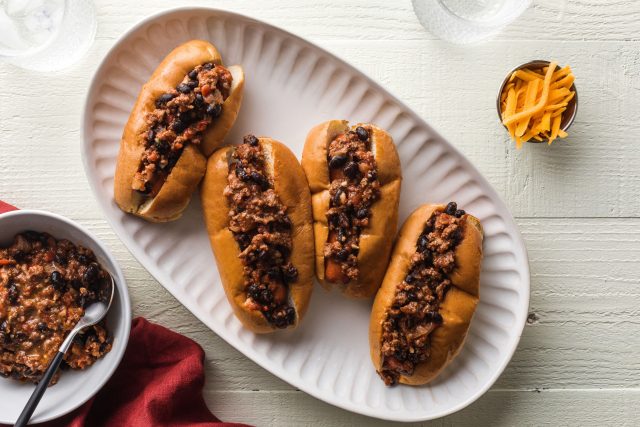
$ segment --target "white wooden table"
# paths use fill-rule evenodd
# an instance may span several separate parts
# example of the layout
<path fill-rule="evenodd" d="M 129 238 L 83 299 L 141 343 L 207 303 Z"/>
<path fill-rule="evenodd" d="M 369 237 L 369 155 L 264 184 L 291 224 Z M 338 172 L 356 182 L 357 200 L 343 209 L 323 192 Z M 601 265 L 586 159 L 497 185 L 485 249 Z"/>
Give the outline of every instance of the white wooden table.
<path fill-rule="evenodd" d="M 540 0 L 493 41 L 471 47 L 458 47 L 439 41 L 420 26 L 408 0 L 317 0 L 305 2 L 299 0 L 245 1 L 222 0 L 188 2 L 239 11 L 301 35 L 348 60 L 398 95 L 469 157 L 503 197 L 518 222 L 528 248 L 532 274 L 532 289 L 529 321 L 512 361 L 491 391 L 463 411 L 437 421 L 434 425 L 567 425 L 636 425 L 640 420 L 640 120 L 640 2 L 600 0 Z M 88 82 L 99 62 L 121 33 L 146 15 L 177 5 L 172 0 L 97 1 L 99 25 L 97 38 L 89 53 L 71 69 L 52 75 L 33 73 L 0 63 L 0 198 L 21 207 L 50 210 L 79 221 L 98 234 L 115 253 L 128 279 L 135 313 L 193 338 L 206 349 L 207 363 L 205 397 L 212 411 L 224 420 L 279 426 L 390 425 L 338 409 L 298 391 L 251 362 L 211 332 L 156 282 L 123 246 L 107 224 L 87 184 L 80 159 L 80 118 Z M 568 138 L 550 147 L 540 144 L 516 150 L 498 123 L 494 105 L 497 88 L 507 70 L 530 59 L 553 59 L 573 66 L 580 98 L 579 113 Z"/>

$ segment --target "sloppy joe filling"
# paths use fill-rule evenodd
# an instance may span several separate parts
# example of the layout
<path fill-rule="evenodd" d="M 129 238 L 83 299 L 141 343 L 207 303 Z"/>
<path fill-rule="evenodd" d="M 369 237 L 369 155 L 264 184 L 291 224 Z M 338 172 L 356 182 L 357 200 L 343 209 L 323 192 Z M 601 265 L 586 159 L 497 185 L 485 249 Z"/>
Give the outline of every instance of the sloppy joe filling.
<path fill-rule="evenodd" d="M 0 249 L 0 375 L 24 381 L 38 382 L 67 335 L 84 314 L 84 308 L 96 301 L 106 299 L 107 274 L 98 263 L 93 253 L 84 247 L 76 246 L 68 240 L 57 240 L 47 233 L 29 231 L 16 235 L 12 246 Z M 70 349 L 65 355 L 61 369 L 85 369 L 111 350 L 112 340 L 103 321 L 97 325 L 84 329 L 74 340 Z M 52 380 L 52 384 L 58 381 L 59 370 Z"/>
<path fill-rule="evenodd" d="M 443 321 L 439 311 L 441 303 L 451 285 L 449 275 L 455 268 L 455 250 L 462 237 L 463 217 L 466 212 L 457 209 L 456 203 L 450 202 L 445 210 L 435 211 L 427 221 L 423 230 L 416 243 L 416 249 L 411 258 L 408 272 L 396 289 L 393 301 L 382 324 L 382 340 L 381 344 L 382 364 L 379 374 L 387 386 L 397 384 L 400 375 L 409 376 L 413 374 L 416 365 L 428 359 L 430 355 L 430 335 Z"/>
<path fill-rule="evenodd" d="M 330 172 L 330 204 L 326 214 L 329 228 L 328 238 L 323 251 L 326 266 L 325 275 L 328 281 L 347 283 L 352 280 L 357 280 L 359 275 L 358 258 L 361 231 L 368 226 L 371 218 L 371 205 L 380 198 L 380 184 L 378 180 L 376 163 L 371 145 L 371 127 L 359 125 L 356 129 L 340 135 L 330 142 L 328 149 L 328 164 Z"/>
<path fill-rule="evenodd" d="M 201 143 L 204 132 L 213 120 L 221 115 L 223 103 L 229 95 L 232 83 L 232 75 L 224 66 L 206 63 L 196 67 L 188 73 L 177 87 L 159 97 L 155 102 L 155 109 L 144 117 L 149 127 L 144 136 L 145 147 L 140 166 L 132 182 L 132 189 L 151 196 L 155 196 L 178 160 L 185 146 L 191 144 L 197 145 Z"/>
<path fill-rule="evenodd" d="M 230 206 L 229 215 L 229 228 L 241 251 L 239 256 L 243 264 L 244 286 L 246 293 L 246 305 L 251 309 L 260 311 L 270 324 L 278 328 L 285 328 L 295 322 L 295 311 L 289 302 L 289 284 L 298 280 L 298 270 L 289 260 L 292 249 L 292 224 L 287 214 L 287 207 L 282 203 L 274 189 L 273 183 L 266 172 L 265 157 L 258 138 L 249 134 L 230 156 L 228 182 L 224 192 Z"/>

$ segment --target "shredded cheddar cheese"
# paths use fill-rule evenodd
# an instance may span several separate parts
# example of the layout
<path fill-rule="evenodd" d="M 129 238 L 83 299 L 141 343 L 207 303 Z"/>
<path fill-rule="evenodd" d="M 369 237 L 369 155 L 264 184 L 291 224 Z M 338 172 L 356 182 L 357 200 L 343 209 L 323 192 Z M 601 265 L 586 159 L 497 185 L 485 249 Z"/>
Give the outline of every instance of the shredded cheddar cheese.
<path fill-rule="evenodd" d="M 539 141 L 547 140 L 550 145 L 556 138 L 565 138 L 568 134 L 560 128 L 563 114 L 576 93 L 571 89 L 575 78 L 569 66 L 558 68 L 556 62 L 551 62 L 548 66 L 538 69 L 521 69 L 512 73 L 500 96 L 502 122 L 519 149 L 524 143 L 532 139 Z"/>

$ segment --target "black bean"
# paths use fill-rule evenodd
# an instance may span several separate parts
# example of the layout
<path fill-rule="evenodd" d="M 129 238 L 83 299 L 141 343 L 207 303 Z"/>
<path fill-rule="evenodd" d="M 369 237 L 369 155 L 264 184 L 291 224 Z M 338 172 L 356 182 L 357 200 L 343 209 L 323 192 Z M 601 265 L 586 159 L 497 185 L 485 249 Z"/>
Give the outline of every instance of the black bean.
<path fill-rule="evenodd" d="M 35 243 L 35 242 L 39 242 L 43 244 L 43 245 L 47 245 L 48 241 L 48 235 L 45 233 L 41 233 L 36 231 L 30 230 L 23 232 L 23 236 L 28 240 Z"/>
<path fill-rule="evenodd" d="M 173 151 L 168 154 L 168 167 L 171 168 L 176 164 L 179 158 L 179 154 Z"/>
<path fill-rule="evenodd" d="M 458 218 L 460 218 L 466 214 L 466 212 L 465 211 L 460 209 L 455 212 L 455 216 Z"/>
<path fill-rule="evenodd" d="M 369 213 L 368 209 L 364 208 L 360 209 L 359 209 L 356 215 L 356 218 L 359 219 L 364 219 L 368 217 Z"/>
<path fill-rule="evenodd" d="M 195 99 L 194 104 L 199 107 L 201 107 L 205 104 L 203 96 L 199 93 L 195 95 Z"/>
<path fill-rule="evenodd" d="M 441 323 L 443 322 L 443 318 L 439 312 L 427 312 L 425 315 L 425 320 L 428 321 L 440 324 Z"/>
<path fill-rule="evenodd" d="M 340 222 L 340 218 L 339 215 L 334 213 L 335 214 L 328 215 L 328 220 L 329 224 L 335 227 L 337 227 L 338 226 Z"/>
<path fill-rule="evenodd" d="M 210 70 L 214 68 L 214 64 L 212 63 L 205 63 L 203 66 L 204 69 L 206 70 Z"/>
<path fill-rule="evenodd" d="M 347 250 L 343 249 L 342 249 L 335 254 L 336 258 L 341 261 L 345 261 L 348 257 L 349 256 L 349 252 Z"/>
<path fill-rule="evenodd" d="M 53 271 L 50 275 L 50 280 L 53 286 L 56 290 L 63 291 L 66 286 L 66 282 L 64 278 L 60 272 L 58 271 Z"/>
<path fill-rule="evenodd" d="M 298 276 L 298 271 L 296 267 L 290 264 L 286 266 L 285 266 L 282 271 L 285 278 L 287 282 L 294 282 L 297 280 Z"/>
<path fill-rule="evenodd" d="M 198 73 L 196 69 L 194 69 L 188 73 L 188 77 L 193 80 L 196 80 L 198 76 Z"/>
<path fill-rule="evenodd" d="M 252 171 L 254 172 L 251 172 L 251 180 L 255 182 L 257 184 L 264 190 L 268 189 L 270 184 L 269 183 L 269 182 L 263 175 L 256 171 Z"/>
<path fill-rule="evenodd" d="M 344 155 L 340 154 L 335 156 L 330 159 L 329 163 L 329 167 L 333 169 L 341 167 L 347 162 L 348 158 L 346 155 Z"/>
<path fill-rule="evenodd" d="M 359 170 L 358 165 L 354 162 L 350 162 L 344 167 L 344 172 L 347 177 L 351 179 L 355 179 L 358 175 L 359 174 Z"/>
<path fill-rule="evenodd" d="M 188 86 L 192 89 L 194 89 L 199 86 L 197 85 L 199 84 L 197 80 L 191 80 L 186 83 L 187 87 Z"/>
<path fill-rule="evenodd" d="M 282 218 L 282 225 L 286 227 L 287 229 L 291 227 L 292 223 L 290 218 L 287 216 L 286 216 Z"/>
<path fill-rule="evenodd" d="M 8 288 L 8 297 L 10 305 L 14 305 L 18 302 L 19 292 L 18 288 L 16 286 L 12 281 Z"/>
<path fill-rule="evenodd" d="M 268 289 L 265 289 L 261 291 L 259 295 L 260 295 L 259 299 L 261 303 L 265 304 L 269 304 L 272 300 L 272 296 L 273 297 L 271 293 Z"/>
<path fill-rule="evenodd" d="M 343 189 L 342 188 L 338 188 L 332 199 L 333 206 L 340 206 L 342 201 L 341 198 L 341 197 L 344 193 Z"/>
<path fill-rule="evenodd" d="M 287 306 L 283 308 L 284 312 L 282 315 L 281 321 L 277 324 L 278 327 L 283 328 L 287 327 L 289 325 L 293 324 L 295 320 L 295 310 L 292 306 Z"/>
<path fill-rule="evenodd" d="M 182 83 L 178 85 L 176 89 L 180 92 L 184 94 L 187 94 L 191 92 L 192 90 L 192 89 L 189 85 Z"/>
<path fill-rule="evenodd" d="M 414 282 L 415 280 L 415 276 L 411 275 L 413 274 L 408 274 L 405 278 L 405 282 L 409 284 Z"/>
<path fill-rule="evenodd" d="M 181 120 L 179 119 L 177 119 L 173 122 L 171 127 L 174 132 L 179 133 L 183 132 L 186 129 L 188 125 Z"/>
<path fill-rule="evenodd" d="M 236 166 L 235 173 L 236 171 L 236 175 L 240 180 L 245 181 L 249 180 L 250 177 L 249 176 L 246 171 L 242 165 L 238 163 Z"/>
<path fill-rule="evenodd" d="M 188 111 L 180 114 L 179 117 L 182 121 L 188 124 L 191 124 L 195 122 L 199 119 L 197 111 L 193 110 Z"/>
<path fill-rule="evenodd" d="M 243 250 L 251 243 L 251 239 L 250 235 L 242 233 L 243 234 L 237 234 L 235 237 L 241 249 L 242 250 Z"/>
<path fill-rule="evenodd" d="M 150 129 L 147 134 L 147 140 L 149 143 L 153 143 L 155 139 L 156 135 L 156 133 L 154 129 Z"/>
<path fill-rule="evenodd" d="M 0 323 L 0 342 L 2 342 L 6 344 L 10 344 L 11 338 L 9 333 L 8 326 L 6 320 Z"/>
<path fill-rule="evenodd" d="M 40 332 L 45 332 L 48 328 L 46 324 L 47 323 L 41 322 L 40 321 L 37 325 L 37 330 Z"/>
<path fill-rule="evenodd" d="M 215 103 L 217 104 L 212 104 L 208 106 L 206 110 L 207 114 L 214 118 L 216 118 L 220 116 L 222 112 L 222 106 L 223 105 Z"/>
<path fill-rule="evenodd" d="M 79 263 L 84 264 L 88 263 L 88 258 L 84 255 L 80 254 L 82 255 L 79 255 L 77 259 L 78 259 Z"/>
<path fill-rule="evenodd" d="M 419 237 L 418 241 L 418 245 L 417 245 L 420 250 L 421 251 L 423 251 L 427 248 L 428 244 L 428 239 L 426 235 L 424 234 L 423 234 Z"/>
<path fill-rule="evenodd" d="M 457 211 L 457 206 L 456 202 L 452 202 L 448 203 L 445 209 L 445 213 L 449 215 L 455 215 L 456 209 Z"/>
<path fill-rule="evenodd" d="M 247 288 L 247 293 L 253 300 L 257 299 L 257 296 L 260 291 L 260 289 L 258 285 L 254 283 L 251 283 Z"/>
<path fill-rule="evenodd" d="M 98 280 L 100 275 L 100 271 L 98 265 L 95 263 L 91 263 L 85 270 L 84 274 L 83 275 L 83 280 L 84 284 L 93 284 Z"/>
<path fill-rule="evenodd" d="M 159 153 L 166 153 L 169 149 L 170 147 L 168 142 L 164 140 L 159 139 L 155 139 L 154 146 Z"/>
<path fill-rule="evenodd" d="M 176 95 L 172 93 L 165 93 L 159 97 L 156 102 L 156 106 L 159 107 L 175 98 Z"/>
<path fill-rule="evenodd" d="M 362 126 L 358 126 L 356 129 L 356 133 L 358 137 L 361 141 L 365 141 L 369 138 L 369 134 L 367 130 L 363 127 Z"/>
<path fill-rule="evenodd" d="M 31 231 L 31 239 L 38 242 L 43 243 L 41 244 L 46 245 L 48 242 L 48 237 L 46 233 L 42 233 L 34 231 Z"/>
<path fill-rule="evenodd" d="M 280 252 L 284 257 L 288 257 L 290 254 L 290 247 L 280 244 L 276 244 L 278 245 L 275 245 L 276 250 Z"/>
<path fill-rule="evenodd" d="M 248 135 L 243 138 L 243 142 L 248 144 L 251 146 L 256 146 L 259 144 L 259 140 L 256 136 L 252 135 Z"/>
<path fill-rule="evenodd" d="M 62 266 L 66 266 L 68 262 L 68 258 L 67 257 L 64 253 L 58 252 L 55 253 L 54 259 L 55 263 L 56 263 Z"/>

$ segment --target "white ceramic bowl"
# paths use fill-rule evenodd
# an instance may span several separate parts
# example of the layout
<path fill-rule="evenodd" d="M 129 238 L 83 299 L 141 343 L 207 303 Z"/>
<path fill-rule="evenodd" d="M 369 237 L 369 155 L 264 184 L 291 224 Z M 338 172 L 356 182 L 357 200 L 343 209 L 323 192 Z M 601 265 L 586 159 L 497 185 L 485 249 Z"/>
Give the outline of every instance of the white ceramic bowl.
<path fill-rule="evenodd" d="M 129 337 L 131 321 L 131 310 L 128 292 L 123 275 L 114 258 L 104 245 L 86 229 L 71 220 L 49 212 L 30 210 L 17 210 L 0 215 L 0 246 L 4 247 L 10 245 L 17 233 L 27 230 L 46 232 L 58 239 L 67 239 L 76 244 L 91 249 L 102 266 L 113 275 L 117 288 L 111 308 L 107 316 L 107 326 L 114 339 L 112 350 L 93 365 L 83 371 L 71 370 L 65 371 L 56 385 L 49 387 L 32 417 L 32 422 L 42 422 L 59 417 L 79 407 L 99 391 L 112 375 L 122 359 Z M 12 379 L 0 378 L 0 423 L 13 424 L 19 415 L 34 389 L 34 385 L 19 382 Z"/>

